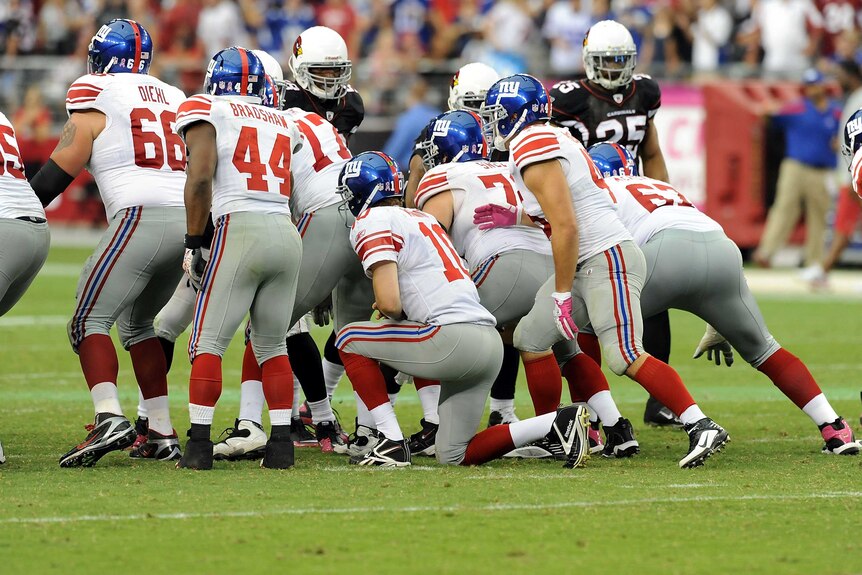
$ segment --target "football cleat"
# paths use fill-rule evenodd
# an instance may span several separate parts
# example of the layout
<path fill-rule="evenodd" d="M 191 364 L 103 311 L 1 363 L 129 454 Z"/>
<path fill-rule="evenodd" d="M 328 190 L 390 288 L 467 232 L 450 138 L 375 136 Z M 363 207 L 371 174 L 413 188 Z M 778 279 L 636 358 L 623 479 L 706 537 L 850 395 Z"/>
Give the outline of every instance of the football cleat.
<path fill-rule="evenodd" d="M 4 453 L 3 450 L 2 443 L 0 443 L 0 464 L 2 464 L 6 462 L 6 458 Z"/>
<path fill-rule="evenodd" d="M 133 444 L 137 435 L 133 426 L 124 416 L 108 413 L 98 413 L 95 418 L 94 424 L 85 426 L 89 433 L 83 442 L 75 446 L 60 458 L 59 463 L 62 468 L 79 467 L 91 467 L 96 464 L 99 459 L 111 451 L 123 449 Z"/>
<path fill-rule="evenodd" d="M 719 452 L 730 439 L 728 434 L 724 429 L 709 418 L 705 417 L 692 424 L 683 426 L 689 436 L 690 444 L 688 453 L 679 462 L 680 468 L 693 468 L 703 465 L 707 458 L 713 454 Z"/>
<path fill-rule="evenodd" d="M 264 455 L 267 437 L 261 425 L 251 420 L 241 420 L 237 419 L 233 428 L 226 428 L 221 435 L 228 434 L 225 438 L 213 446 L 213 457 L 217 460 L 227 460 L 231 461 L 257 459 Z"/>
<path fill-rule="evenodd" d="M 180 448 L 178 437 L 175 431 L 170 435 L 164 435 L 149 429 L 147 439 L 141 446 L 133 447 L 129 455 L 133 458 L 139 458 L 154 459 L 162 461 L 167 461 L 179 459 L 182 455 Z"/>
<path fill-rule="evenodd" d="M 833 422 L 819 426 L 823 438 L 825 442 L 822 452 L 824 453 L 840 455 L 857 455 L 860 451 L 860 444 L 856 442 L 852 430 L 843 418 L 840 417 Z"/>
<path fill-rule="evenodd" d="M 600 431 L 600 425 L 598 421 L 594 422 L 591 422 L 588 431 L 589 448 L 590 454 L 602 453 L 604 446 Z"/>
<path fill-rule="evenodd" d="M 515 414 L 514 411 L 509 412 L 491 411 L 489 415 L 487 427 L 492 427 L 497 425 L 514 423 L 520 420 Z"/>
<path fill-rule="evenodd" d="M 604 426 L 604 430 L 606 441 L 602 453 L 603 457 L 612 458 L 627 458 L 639 453 L 639 445 L 635 437 L 631 423 L 627 418 L 621 418 L 612 426 Z"/>
<path fill-rule="evenodd" d="M 266 443 L 264 456 L 260 464 L 261 468 L 280 469 L 285 469 L 294 466 L 294 444 L 291 438 L 289 426 L 274 426 L 270 438 Z"/>
<path fill-rule="evenodd" d="M 139 448 L 147 442 L 148 434 L 148 418 L 138 416 L 135 421 L 134 425 L 137 436 L 134 442 L 130 447 L 130 450 L 134 450 Z"/>
<path fill-rule="evenodd" d="M 582 405 L 570 405 L 565 407 L 558 409 L 556 417 L 546 438 L 552 442 L 559 443 L 567 461 L 563 466 L 567 468 L 581 467 L 589 457 L 589 442 L 588 438 L 589 418 L 589 411 Z"/>
<path fill-rule="evenodd" d="M 652 426 L 661 427 L 682 427 L 682 423 L 673 412 L 650 395 L 647 401 L 644 414 L 644 423 Z"/>
<path fill-rule="evenodd" d="M 419 421 L 422 429 L 410 436 L 409 443 L 410 454 L 430 456 L 435 456 L 435 442 L 439 424 L 429 423 L 424 418 Z"/>
<path fill-rule="evenodd" d="M 502 457 L 511 458 L 534 459 L 548 459 L 565 460 L 566 456 L 559 441 L 553 439 L 546 436 L 541 439 L 523 446 L 515 448 Z"/>
<path fill-rule="evenodd" d="M 379 440 L 379 435 L 377 430 L 357 423 L 355 432 L 350 437 L 347 443 L 343 445 L 334 445 L 333 447 L 335 452 L 341 454 L 347 454 L 351 456 L 363 455 L 375 447 Z"/>
<path fill-rule="evenodd" d="M 350 459 L 350 464 L 365 466 L 392 467 L 405 467 L 411 465 L 411 455 L 409 446 L 406 440 L 394 441 L 379 435 L 379 441 L 373 448 L 363 455 L 352 456 Z"/>
<path fill-rule="evenodd" d="M 312 426 L 310 430 L 308 425 L 303 423 L 301 417 L 295 417 L 291 419 L 290 430 L 291 436 L 295 447 L 307 448 L 310 447 L 318 447 L 318 442 L 314 432 L 315 428 Z"/>
<path fill-rule="evenodd" d="M 198 470 L 212 470 L 214 457 L 213 452 L 214 447 L 212 441 L 208 439 L 190 439 L 186 444 L 184 451 L 180 459 L 175 466 L 178 468 L 182 468 Z"/>
<path fill-rule="evenodd" d="M 314 424 L 312 414 L 307 400 L 301 404 L 299 411 L 299 416 L 302 421 L 305 425 L 313 426 Z"/>
<path fill-rule="evenodd" d="M 315 427 L 315 438 L 323 453 L 331 453 L 335 451 L 334 446 L 345 443 L 339 429 L 336 421 L 325 421 L 318 423 Z"/>

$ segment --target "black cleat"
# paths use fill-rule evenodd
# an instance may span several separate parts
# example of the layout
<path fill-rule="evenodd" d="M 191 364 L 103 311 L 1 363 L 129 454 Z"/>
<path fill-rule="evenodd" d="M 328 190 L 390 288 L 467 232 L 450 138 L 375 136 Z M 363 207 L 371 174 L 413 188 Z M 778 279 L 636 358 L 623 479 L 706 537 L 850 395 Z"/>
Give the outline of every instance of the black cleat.
<path fill-rule="evenodd" d="M 647 401 L 644 414 L 644 423 L 648 425 L 659 427 L 683 427 L 681 422 L 672 411 L 665 406 L 656 399 L 650 396 Z"/>
<path fill-rule="evenodd" d="M 325 421 L 318 423 L 315 427 L 315 438 L 323 453 L 332 453 L 336 451 L 336 446 L 344 446 L 346 449 L 346 443 L 340 430 L 340 427 L 337 421 Z"/>
<path fill-rule="evenodd" d="M 109 452 L 126 448 L 133 444 L 137 435 L 133 426 L 124 416 L 108 413 L 98 413 L 95 418 L 94 424 L 85 426 L 89 432 L 84 441 L 70 450 L 60 458 L 59 465 L 64 468 L 77 467 L 93 467 L 99 459 Z"/>
<path fill-rule="evenodd" d="M 612 426 L 604 426 L 605 440 L 605 444 L 602 453 L 603 457 L 614 458 L 627 458 L 639 453 L 639 445 L 634 435 L 631 423 L 627 418 L 621 418 Z"/>
<path fill-rule="evenodd" d="M 184 452 L 181 458 L 177 463 L 177 468 L 184 468 L 198 470 L 211 470 L 213 466 L 213 444 L 211 440 L 207 438 L 191 439 L 186 443 Z"/>
<path fill-rule="evenodd" d="M 274 426 L 270 437 L 266 444 L 265 453 L 260 465 L 262 468 L 279 469 L 286 469 L 292 467 L 295 461 L 294 456 L 294 444 L 290 436 L 290 431 L 289 426 L 285 426 L 283 431 Z"/>
<path fill-rule="evenodd" d="M 318 442 L 314 432 L 316 432 L 315 427 L 304 424 L 301 418 L 297 417 L 291 419 L 290 430 L 291 436 L 295 447 L 318 447 Z"/>
<path fill-rule="evenodd" d="M 683 427 L 689 436 L 690 442 L 689 450 L 686 456 L 679 461 L 679 467 L 684 468 L 693 468 L 703 465 L 707 458 L 713 454 L 719 452 L 730 439 L 728 433 L 710 418 L 706 417 L 694 423 Z"/>
<path fill-rule="evenodd" d="M 589 413 L 583 405 L 570 405 L 565 407 L 558 409 L 556 417 L 549 432 L 546 437 L 551 443 L 559 443 L 567 461 L 563 466 L 567 468 L 581 467 L 589 457 L 589 442 L 588 437 Z"/>
<path fill-rule="evenodd" d="M 147 440 L 141 445 L 137 447 L 133 447 L 129 454 L 133 458 L 139 458 L 154 459 L 162 461 L 167 461 L 179 459 L 182 455 L 180 448 L 178 437 L 175 431 L 170 435 L 163 435 L 153 430 L 149 430 Z"/>
<path fill-rule="evenodd" d="M 392 467 L 405 467 L 411 465 L 411 455 L 409 446 L 406 440 L 395 441 L 386 438 L 380 433 L 380 440 L 373 449 L 363 455 L 351 457 L 349 462 L 356 465 L 367 466 Z"/>
<path fill-rule="evenodd" d="M 435 445 L 436 435 L 440 424 L 430 423 L 423 418 L 420 422 L 422 429 L 410 436 L 408 445 L 411 454 L 430 456 L 435 456 Z"/>

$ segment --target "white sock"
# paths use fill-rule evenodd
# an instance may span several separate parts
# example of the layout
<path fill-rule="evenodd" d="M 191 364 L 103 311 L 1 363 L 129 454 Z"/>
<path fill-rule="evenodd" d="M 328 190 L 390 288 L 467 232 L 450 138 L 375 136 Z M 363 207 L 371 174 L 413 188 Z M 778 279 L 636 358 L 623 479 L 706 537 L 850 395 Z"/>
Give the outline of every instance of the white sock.
<path fill-rule="evenodd" d="M 311 411 L 313 424 L 315 424 L 326 421 L 334 421 L 335 417 L 332 410 L 330 401 L 328 397 L 316 402 L 308 402 Z"/>
<path fill-rule="evenodd" d="M 298 418 L 301 405 L 301 386 L 297 377 L 294 374 L 293 378 L 294 384 L 294 393 L 292 407 L 292 418 Z"/>
<path fill-rule="evenodd" d="M 520 447 L 540 439 L 549 433 L 556 416 L 556 412 L 550 413 L 509 424 L 508 429 L 515 447 Z"/>
<path fill-rule="evenodd" d="M 327 395 L 331 397 L 345 372 L 345 368 L 341 365 L 331 362 L 324 358 L 322 360 L 322 364 L 324 379 Z"/>
<path fill-rule="evenodd" d="M 588 399 L 587 403 L 590 413 L 590 421 L 596 421 L 600 418 L 604 425 L 609 426 L 615 425 L 622 416 L 613 399 L 609 390 L 604 390 L 595 394 Z"/>
<path fill-rule="evenodd" d="M 149 415 L 148 422 L 149 429 L 157 432 L 163 435 L 172 435 L 174 432 L 170 417 L 168 398 L 166 395 L 144 400 L 144 404 L 146 411 Z"/>
<path fill-rule="evenodd" d="M 189 403 L 190 424 L 212 425 L 215 407 L 213 406 L 206 406 Z"/>
<path fill-rule="evenodd" d="M 439 424 L 439 419 L 437 409 L 439 401 L 441 387 L 439 385 L 430 385 L 417 390 L 423 411 L 425 421 L 429 423 Z"/>
<path fill-rule="evenodd" d="M 514 412 L 514 399 L 497 399 L 493 397 L 490 397 L 490 411 L 496 411 L 502 413 L 509 411 Z"/>
<path fill-rule="evenodd" d="M 92 387 L 90 390 L 96 414 L 103 413 L 110 413 L 118 415 L 124 415 L 119 402 L 117 387 L 115 383 L 111 382 L 101 382 Z"/>
<path fill-rule="evenodd" d="M 354 393 L 357 405 L 357 423 L 366 427 L 375 428 L 375 424 L 374 419 L 361 398 L 355 391 Z"/>
<path fill-rule="evenodd" d="M 388 439 L 395 441 L 400 441 L 404 439 L 402 432 L 392 405 L 388 403 L 384 403 L 370 411 L 375 423 L 377 430 L 381 433 Z"/>
<path fill-rule="evenodd" d="M 139 418 L 148 419 L 148 414 L 144 399 L 142 393 L 140 389 L 138 389 L 139 395 L 139 400 L 137 410 L 137 415 Z"/>
<path fill-rule="evenodd" d="M 271 426 L 289 426 L 291 422 L 291 417 L 292 413 L 291 410 L 285 409 L 277 409 L 273 410 L 269 410 L 270 422 Z"/>
<path fill-rule="evenodd" d="M 257 380 L 242 381 L 241 388 L 240 407 L 238 419 L 243 420 L 249 420 L 258 424 L 262 424 L 262 412 L 265 401 L 262 384 L 262 382 Z"/>
<path fill-rule="evenodd" d="M 390 405 L 394 407 L 398 396 L 397 392 L 396 394 L 388 394 L 389 401 Z"/>
<path fill-rule="evenodd" d="M 683 425 L 688 425 L 696 422 L 706 417 L 702 411 L 697 404 L 693 404 L 684 411 L 679 417 Z"/>
<path fill-rule="evenodd" d="M 826 423 L 831 423 L 838 419 L 838 415 L 831 406 L 823 393 L 821 393 L 810 400 L 803 408 L 804 413 L 810 417 L 816 425 L 820 426 Z"/>

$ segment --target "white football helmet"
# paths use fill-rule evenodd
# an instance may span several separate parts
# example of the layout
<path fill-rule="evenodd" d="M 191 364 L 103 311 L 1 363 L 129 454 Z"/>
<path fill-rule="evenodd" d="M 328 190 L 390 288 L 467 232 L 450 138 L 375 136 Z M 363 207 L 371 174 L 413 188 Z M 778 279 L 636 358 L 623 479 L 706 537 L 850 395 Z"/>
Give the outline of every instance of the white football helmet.
<path fill-rule="evenodd" d="M 629 31 L 621 24 L 612 20 L 603 20 L 593 25 L 585 37 L 583 45 L 583 62 L 588 79 L 609 90 L 614 90 L 630 83 L 637 63 L 637 53 L 634 41 Z"/>
<path fill-rule="evenodd" d="M 316 26 L 305 30 L 297 37 L 288 64 L 296 83 L 302 88 L 322 99 L 339 99 L 346 93 L 352 70 L 352 64 L 348 56 L 346 43 L 338 33 L 328 27 Z"/>
<path fill-rule="evenodd" d="M 488 89 L 502 77 L 491 67 L 483 63 L 474 62 L 462 66 L 452 79 L 449 92 L 448 106 L 450 111 L 466 110 L 478 113 L 484 101 Z"/>

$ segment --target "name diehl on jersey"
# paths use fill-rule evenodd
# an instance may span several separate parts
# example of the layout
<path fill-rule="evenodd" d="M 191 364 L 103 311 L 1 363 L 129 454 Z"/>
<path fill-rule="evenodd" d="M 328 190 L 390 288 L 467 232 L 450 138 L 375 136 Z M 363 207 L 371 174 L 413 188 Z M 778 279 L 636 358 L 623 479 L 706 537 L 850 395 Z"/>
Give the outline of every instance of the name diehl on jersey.
<path fill-rule="evenodd" d="M 651 77 L 644 75 L 635 75 L 631 83 L 616 92 L 610 92 L 585 80 L 557 82 L 550 91 L 553 121 L 566 128 L 586 147 L 599 142 L 614 142 L 622 144 L 638 158 L 639 148 L 645 135 L 648 121 L 652 119 L 661 105 L 661 94 L 659 85 Z"/>
<path fill-rule="evenodd" d="M 287 88 L 285 92 L 283 109 L 298 108 L 318 115 L 333 125 L 340 134 L 346 137 L 356 132 L 364 117 L 364 104 L 360 94 L 348 85 L 346 95 L 337 99 L 321 99 L 302 89 L 297 85 L 291 82 L 287 82 Z"/>

